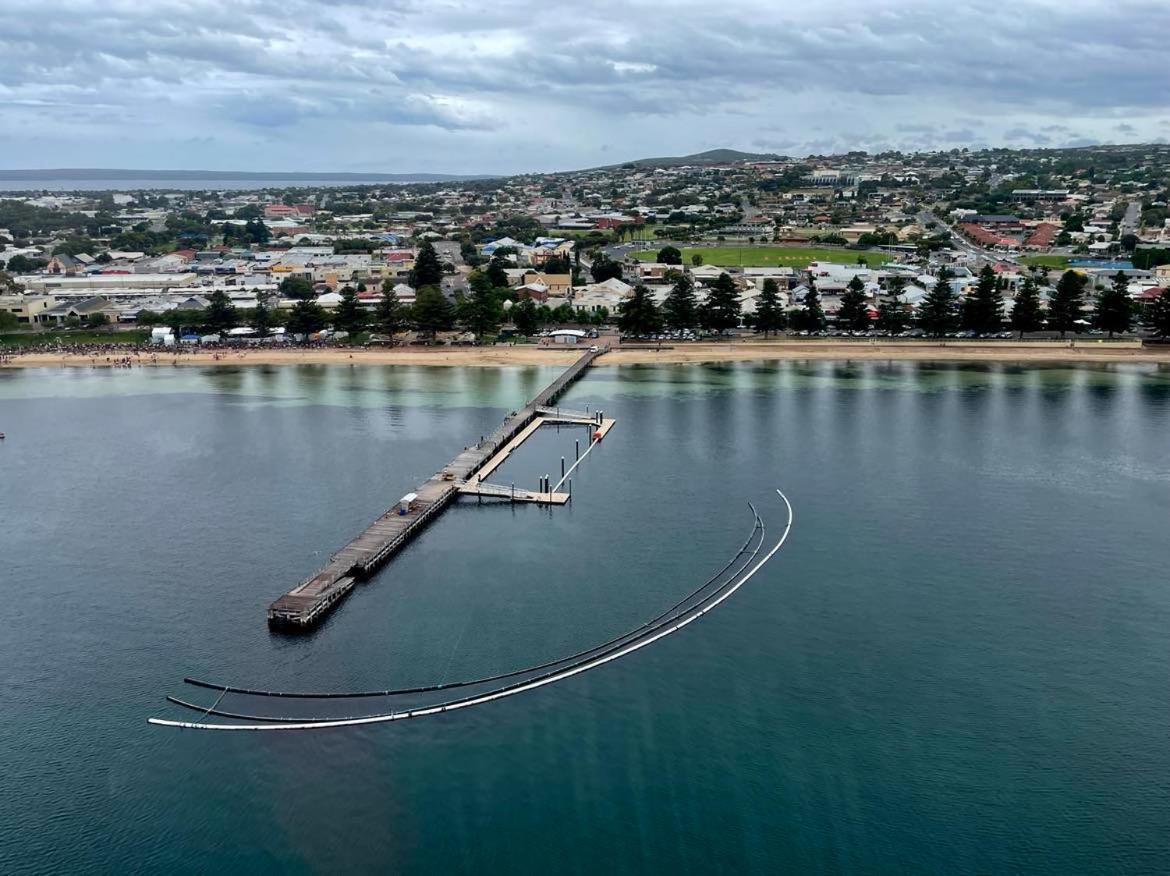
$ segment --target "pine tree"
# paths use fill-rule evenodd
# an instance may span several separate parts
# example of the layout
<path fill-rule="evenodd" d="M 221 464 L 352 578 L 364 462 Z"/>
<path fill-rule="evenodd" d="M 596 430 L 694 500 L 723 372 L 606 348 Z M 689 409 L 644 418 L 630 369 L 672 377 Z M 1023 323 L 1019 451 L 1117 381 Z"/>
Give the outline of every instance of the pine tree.
<path fill-rule="evenodd" d="M 1124 272 L 1119 272 L 1114 278 L 1112 285 L 1101 291 L 1097 296 L 1094 317 L 1096 327 L 1108 332 L 1111 339 L 1115 333 L 1128 332 L 1132 326 L 1134 313 L 1133 303 L 1128 292 L 1128 278 Z"/>
<path fill-rule="evenodd" d="M 1073 270 L 1067 270 L 1058 281 L 1055 292 L 1049 304 L 1048 325 L 1053 329 L 1060 331 L 1062 339 L 1068 331 L 1076 331 L 1080 329 L 1079 321 L 1083 319 L 1084 291 L 1087 279 Z"/>
<path fill-rule="evenodd" d="M 684 274 L 678 277 L 663 303 L 662 312 L 663 321 L 667 327 L 676 330 L 693 328 L 698 323 L 698 317 L 694 287 L 690 278 Z"/>
<path fill-rule="evenodd" d="M 762 331 L 766 338 L 770 332 L 779 331 L 785 327 L 787 320 L 779 298 L 779 287 L 774 279 L 769 278 L 764 281 L 762 290 L 757 302 L 755 314 L 755 327 L 757 331 Z"/>
<path fill-rule="evenodd" d="M 203 325 L 209 332 L 222 332 L 235 326 L 238 318 L 236 310 L 226 293 L 222 291 L 216 291 L 211 294 L 208 305 L 203 314 Z"/>
<path fill-rule="evenodd" d="M 345 286 L 342 291 L 342 298 L 334 314 L 333 325 L 335 329 L 353 334 L 363 331 L 368 323 L 368 316 L 358 299 L 356 290 L 351 286 Z"/>
<path fill-rule="evenodd" d="M 879 303 L 877 324 L 878 328 L 891 334 L 896 334 L 902 331 L 907 321 L 903 303 L 900 298 L 906 284 L 905 277 L 895 276 L 889 279 L 887 291 L 888 300 Z"/>
<path fill-rule="evenodd" d="M 256 292 L 256 306 L 253 312 L 251 324 L 258 337 L 265 338 L 270 335 L 271 317 L 271 313 L 266 301 L 265 296 L 261 292 Z"/>
<path fill-rule="evenodd" d="M 869 328 L 869 320 L 868 307 L 863 282 L 858 275 L 854 275 L 847 286 L 846 291 L 841 299 L 841 304 L 837 316 L 837 325 L 852 330 L 863 330 Z"/>
<path fill-rule="evenodd" d="M 721 333 L 739 326 L 741 305 L 739 300 L 738 289 L 730 276 L 724 272 L 719 275 L 709 294 L 705 308 L 707 325 L 712 329 Z"/>
<path fill-rule="evenodd" d="M 1018 332 L 1021 339 L 1025 333 L 1041 330 L 1043 324 L 1038 285 L 1035 278 L 1030 275 L 1025 279 L 1021 288 L 1017 291 L 1010 319 L 1012 328 Z"/>
<path fill-rule="evenodd" d="M 985 265 L 980 273 L 977 285 L 966 297 L 962 304 L 962 323 L 964 328 L 982 334 L 998 331 L 1003 321 L 1003 301 L 999 291 L 997 277 L 990 265 Z"/>
<path fill-rule="evenodd" d="M 936 283 L 929 293 L 925 296 L 918 309 L 919 326 L 930 336 L 939 337 L 954 329 L 957 319 L 957 296 L 951 286 L 952 272 L 944 266 L 940 269 Z"/>
<path fill-rule="evenodd" d="M 313 300 L 304 299 L 297 302 L 290 312 L 287 324 L 288 331 L 293 334 L 310 335 L 321 330 L 326 325 L 326 315 L 322 307 Z"/>
<path fill-rule="evenodd" d="M 450 330 L 454 323 L 454 309 L 451 303 L 436 286 L 429 285 L 418 289 L 414 311 L 414 319 L 419 331 L 433 338 L 438 331 Z"/>
<path fill-rule="evenodd" d="M 503 257 L 493 256 L 486 269 L 486 274 L 490 280 L 492 288 L 504 288 L 509 286 L 507 270 L 510 265 Z"/>
<path fill-rule="evenodd" d="M 1146 313 L 1146 323 L 1153 331 L 1156 336 L 1163 338 L 1170 337 L 1170 288 L 1164 288 L 1160 295 L 1151 302 Z"/>
<path fill-rule="evenodd" d="M 395 334 L 403 329 L 405 325 L 405 309 L 399 300 L 393 288 L 394 284 L 391 280 L 385 280 L 382 285 L 382 295 L 375 312 L 375 324 L 379 331 L 387 335 L 393 345 Z"/>
<path fill-rule="evenodd" d="M 801 323 L 806 330 L 812 332 L 824 330 L 825 322 L 825 317 L 814 277 L 810 275 L 808 279 L 801 317 Z"/>
<path fill-rule="evenodd" d="M 528 296 L 522 300 L 512 308 L 511 313 L 512 320 L 519 334 L 528 337 L 535 333 L 538 323 L 538 316 L 536 303 Z"/>
<path fill-rule="evenodd" d="M 425 241 L 420 248 L 410 275 L 409 284 L 418 290 L 425 286 L 440 286 L 443 275 L 442 267 L 434 248 L 430 241 Z"/>
<path fill-rule="evenodd" d="M 491 278 L 486 273 L 475 271 L 469 277 L 469 285 L 470 295 L 467 297 L 462 318 L 467 329 L 475 333 L 476 337 L 480 338 L 495 331 L 499 325 L 501 317 L 501 308 L 499 299 L 494 290 Z"/>
<path fill-rule="evenodd" d="M 618 306 L 618 325 L 623 334 L 635 336 L 649 335 L 658 331 L 662 321 L 658 310 L 650 296 L 648 289 L 643 285 L 637 285 L 631 297 L 624 299 Z"/>

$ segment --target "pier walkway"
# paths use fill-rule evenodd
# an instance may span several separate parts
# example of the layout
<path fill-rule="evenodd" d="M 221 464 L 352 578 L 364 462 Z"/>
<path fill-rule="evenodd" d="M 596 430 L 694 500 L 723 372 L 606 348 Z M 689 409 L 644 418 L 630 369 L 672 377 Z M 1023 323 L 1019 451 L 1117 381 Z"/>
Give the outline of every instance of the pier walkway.
<path fill-rule="evenodd" d="M 600 412 L 562 411 L 554 406 L 557 399 L 575 382 L 594 359 L 608 351 L 608 345 L 587 351 L 525 407 L 510 414 L 493 434 L 477 444 L 466 448 L 442 469 L 414 490 L 414 498 L 405 514 L 395 505 L 333 556 L 324 567 L 269 605 L 268 618 L 270 625 L 304 629 L 316 623 L 361 580 L 371 575 L 460 495 L 562 506 L 568 502 L 571 494 L 560 490 L 571 470 L 561 477 L 561 481 L 545 490 L 535 491 L 487 483 L 483 479 L 500 466 L 510 454 L 543 424 L 588 425 L 592 430 L 588 448 L 573 462 L 573 469 L 614 424 Z"/>

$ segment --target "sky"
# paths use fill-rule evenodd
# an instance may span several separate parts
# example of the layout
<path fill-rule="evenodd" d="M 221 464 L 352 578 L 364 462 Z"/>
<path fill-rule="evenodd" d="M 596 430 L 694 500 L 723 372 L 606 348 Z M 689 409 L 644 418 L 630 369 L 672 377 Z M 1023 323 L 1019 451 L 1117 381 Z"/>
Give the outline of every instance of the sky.
<path fill-rule="evenodd" d="M 725 147 L 798 156 L 854 150 L 1053 146 L 1165 141 L 1170 135 L 1170 2 L 1166 0 L 679 0 L 427 0 L 0 0 L 0 168 L 91 167 L 276 171 L 491 173 L 548 172 Z"/>

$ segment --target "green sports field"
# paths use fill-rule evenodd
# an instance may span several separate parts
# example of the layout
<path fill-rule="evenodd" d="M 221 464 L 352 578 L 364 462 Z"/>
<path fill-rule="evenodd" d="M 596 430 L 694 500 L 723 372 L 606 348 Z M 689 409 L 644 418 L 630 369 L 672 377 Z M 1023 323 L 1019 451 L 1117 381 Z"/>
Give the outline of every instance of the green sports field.
<path fill-rule="evenodd" d="M 878 266 L 894 259 L 890 254 L 877 251 L 815 247 L 767 246 L 713 246 L 715 247 L 681 248 L 684 265 L 690 266 L 692 255 L 699 253 L 703 258 L 704 264 L 725 267 L 763 267 L 780 266 L 806 268 L 811 261 L 824 261 L 842 264 L 856 264 L 859 256 L 864 257 L 870 266 Z M 643 261 L 655 261 L 658 250 L 633 253 L 634 257 Z"/>
<path fill-rule="evenodd" d="M 1033 265 L 1053 268 L 1064 269 L 1068 267 L 1069 257 L 1062 255 L 1028 255 L 1020 258 L 1019 261 L 1025 265 Z"/>

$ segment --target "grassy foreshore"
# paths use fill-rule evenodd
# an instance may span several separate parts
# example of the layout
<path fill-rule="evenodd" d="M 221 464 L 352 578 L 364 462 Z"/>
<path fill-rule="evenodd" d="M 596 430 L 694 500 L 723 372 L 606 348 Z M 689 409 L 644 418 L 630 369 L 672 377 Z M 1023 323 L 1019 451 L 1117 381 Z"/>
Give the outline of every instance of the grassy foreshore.
<path fill-rule="evenodd" d="M 744 341 L 616 348 L 596 361 L 597 366 L 628 364 L 830 359 L 875 360 L 921 360 L 1033 362 L 1142 362 L 1170 364 L 1170 347 L 1144 347 L 1133 341 L 1110 342 L 1087 338 L 1070 342 L 1036 341 L 1012 342 L 840 340 L 836 339 L 764 340 L 753 339 Z M 357 348 L 272 348 L 187 352 L 98 353 L 34 352 L 6 356 L 2 367 L 79 367 L 110 366 L 128 361 L 135 365 L 169 367 L 177 365 L 222 366 L 298 364 L 387 364 L 488 367 L 527 365 L 568 365 L 579 355 L 579 349 L 501 345 L 497 346 L 377 349 Z"/>

